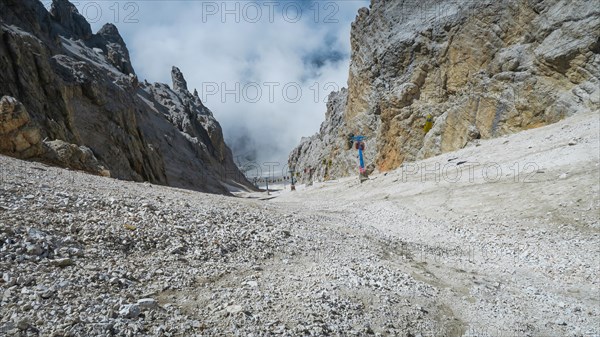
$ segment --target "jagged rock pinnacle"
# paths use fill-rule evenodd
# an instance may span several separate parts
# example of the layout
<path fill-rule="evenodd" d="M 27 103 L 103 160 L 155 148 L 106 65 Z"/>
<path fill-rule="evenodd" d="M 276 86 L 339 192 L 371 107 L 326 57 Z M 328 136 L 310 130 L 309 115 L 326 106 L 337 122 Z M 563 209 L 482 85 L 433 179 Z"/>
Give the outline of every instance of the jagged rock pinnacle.
<path fill-rule="evenodd" d="M 181 91 L 183 90 L 187 91 L 188 90 L 187 85 L 187 83 L 180 69 L 173 65 L 171 75 L 172 76 L 173 88 L 174 91 Z"/>
<path fill-rule="evenodd" d="M 98 34 L 105 38 L 106 41 L 113 43 L 117 43 L 121 45 L 125 45 L 125 43 L 120 34 L 117 27 L 113 24 L 111 23 L 107 23 L 96 33 Z"/>
<path fill-rule="evenodd" d="M 86 20 L 78 11 L 76 7 L 67 0 L 53 0 L 50 11 L 50 14 L 53 20 L 57 22 L 65 31 L 61 33 L 77 38 L 80 38 L 85 40 L 90 38 L 92 34 L 91 26 Z"/>
<path fill-rule="evenodd" d="M 135 74 L 130 58 L 129 52 L 126 45 L 117 28 L 114 24 L 107 23 L 98 31 L 97 36 L 99 39 L 96 46 L 104 50 L 106 54 L 108 61 L 125 74 Z"/>

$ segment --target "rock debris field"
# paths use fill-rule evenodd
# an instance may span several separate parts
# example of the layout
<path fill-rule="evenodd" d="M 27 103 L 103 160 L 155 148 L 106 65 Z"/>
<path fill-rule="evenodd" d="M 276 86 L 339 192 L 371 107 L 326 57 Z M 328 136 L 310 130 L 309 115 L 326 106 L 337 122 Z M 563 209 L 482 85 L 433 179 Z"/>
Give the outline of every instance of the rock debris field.
<path fill-rule="evenodd" d="M 537 165 L 528 182 L 505 175 L 491 183 L 476 176 L 468 182 L 424 181 L 415 175 L 406 178 L 402 170 L 375 175 L 361 185 L 354 177 L 299 187 L 297 192 L 282 192 L 272 200 L 261 200 L 261 193 L 241 193 L 237 199 L 148 184 L 120 181 L 0 156 L 0 335 L 13 336 L 327 336 L 572 336 L 595 337 L 600 336 L 598 186 L 598 113 L 571 118 L 552 126 L 474 144 L 460 151 L 428 159 L 422 163 L 496 160 L 500 166 L 531 162 Z"/>

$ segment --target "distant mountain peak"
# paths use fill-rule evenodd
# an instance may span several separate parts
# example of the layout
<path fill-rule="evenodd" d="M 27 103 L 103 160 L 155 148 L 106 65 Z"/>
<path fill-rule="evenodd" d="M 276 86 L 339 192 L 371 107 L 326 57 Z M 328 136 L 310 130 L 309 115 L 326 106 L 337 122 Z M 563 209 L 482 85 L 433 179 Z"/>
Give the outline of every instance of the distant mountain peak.
<path fill-rule="evenodd" d="M 187 84 L 183 74 L 179 68 L 173 65 L 172 69 L 171 74 L 173 85 L 173 90 L 176 91 L 188 91 Z"/>
<path fill-rule="evenodd" d="M 92 46 L 102 49 L 105 53 L 108 61 L 123 73 L 126 74 L 135 74 L 130 58 L 129 52 L 125 42 L 119 32 L 118 28 L 113 23 L 107 23 L 101 28 L 93 38 Z"/>
<path fill-rule="evenodd" d="M 67 0 L 53 0 L 50 11 L 50 17 L 63 28 L 60 34 L 70 37 L 86 40 L 92 37 L 92 33 L 91 26 L 84 17 L 80 14 L 75 6 Z"/>

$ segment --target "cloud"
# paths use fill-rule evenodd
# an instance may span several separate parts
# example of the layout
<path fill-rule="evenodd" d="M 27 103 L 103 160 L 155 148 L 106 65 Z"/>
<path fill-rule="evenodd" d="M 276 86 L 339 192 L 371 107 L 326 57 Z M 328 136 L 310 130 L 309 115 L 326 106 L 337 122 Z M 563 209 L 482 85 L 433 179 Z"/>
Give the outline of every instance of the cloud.
<path fill-rule="evenodd" d="M 97 31 L 105 21 L 116 23 L 130 50 L 133 64 L 139 78 L 171 84 L 170 71 L 172 65 L 177 65 L 185 75 L 190 90 L 197 88 L 204 102 L 213 112 L 223 127 L 226 140 L 240 161 L 255 160 L 259 163 L 275 161 L 285 165 L 289 151 L 298 144 L 301 137 L 315 134 L 324 118 L 326 98 L 330 91 L 346 86 L 350 53 L 350 27 L 360 7 L 368 6 L 368 0 L 320 1 L 140 1 L 127 8 L 125 3 L 118 2 L 118 14 L 114 3 L 96 2 L 102 6 L 101 20 L 95 17 L 92 26 Z M 84 16 L 94 15 L 96 8 L 88 4 L 85 14 L 82 1 L 78 6 Z"/>

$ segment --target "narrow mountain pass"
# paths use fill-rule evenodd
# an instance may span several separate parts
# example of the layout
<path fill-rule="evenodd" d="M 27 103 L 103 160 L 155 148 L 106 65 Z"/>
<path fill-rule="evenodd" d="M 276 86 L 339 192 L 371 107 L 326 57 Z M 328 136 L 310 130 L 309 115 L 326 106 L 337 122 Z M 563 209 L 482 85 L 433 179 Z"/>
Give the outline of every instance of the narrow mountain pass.
<path fill-rule="evenodd" d="M 415 163 L 406 163 L 401 170 L 375 175 L 361 184 L 355 177 L 325 182 L 272 195 L 272 199 L 260 201 L 261 192 L 237 198 L 213 195 L 145 183 L 126 182 L 0 156 L 0 331 L 7 336 L 210 336 L 214 335 L 411 336 L 597 336 L 600 316 L 598 293 L 599 254 L 598 113 L 572 117 L 554 125 L 502 138 L 474 143 L 462 150 Z M 466 182 L 419 175 L 415 171 L 437 163 L 460 168 Z M 526 167 L 529 162 L 536 167 L 515 179 L 509 168 Z M 504 173 L 491 180 L 482 167 L 499 167 Z"/>

